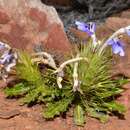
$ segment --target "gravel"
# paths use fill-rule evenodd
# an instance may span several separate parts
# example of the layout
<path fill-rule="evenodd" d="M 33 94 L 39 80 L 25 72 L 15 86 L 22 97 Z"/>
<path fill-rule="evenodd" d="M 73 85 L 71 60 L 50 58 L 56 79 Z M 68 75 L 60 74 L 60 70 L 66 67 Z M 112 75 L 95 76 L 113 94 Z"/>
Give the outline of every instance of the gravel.
<path fill-rule="evenodd" d="M 86 23 L 91 21 L 92 23 L 92 21 L 98 23 L 96 24 L 100 24 L 103 23 L 105 19 L 102 19 L 90 20 L 91 19 L 89 15 L 87 15 L 89 14 L 85 12 L 81 12 L 76 10 L 71 10 L 73 11 L 63 12 L 59 12 L 58 10 L 58 13 L 60 17 L 64 24 L 65 30 L 65 31 L 69 31 L 67 30 L 71 27 L 75 27 L 75 24 L 74 24 L 76 20 L 81 21 Z"/>

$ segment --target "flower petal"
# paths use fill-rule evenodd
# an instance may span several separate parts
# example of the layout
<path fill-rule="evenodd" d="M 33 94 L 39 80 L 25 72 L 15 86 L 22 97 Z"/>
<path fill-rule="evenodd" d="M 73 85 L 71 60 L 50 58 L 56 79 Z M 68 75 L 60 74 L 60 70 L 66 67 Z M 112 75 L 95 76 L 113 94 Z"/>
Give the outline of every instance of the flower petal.
<path fill-rule="evenodd" d="M 119 54 L 120 56 L 124 56 L 125 54 L 123 45 L 121 41 L 119 41 L 119 38 L 118 40 L 117 38 L 112 40 L 114 41 L 112 45 L 112 50 L 114 54 Z"/>
<path fill-rule="evenodd" d="M 105 42 L 109 45 L 111 45 L 115 43 L 116 42 L 112 39 L 109 39 Z"/>
<path fill-rule="evenodd" d="M 123 43 L 117 38 L 112 38 L 114 39 L 108 39 L 106 42 L 107 44 L 112 46 L 112 50 L 114 54 L 119 54 L 120 56 L 124 56 L 125 55 Z"/>
<path fill-rule="evenodd" d="M 13 56 L 9 51 L 7 51 L 1 56 L 0 60 L 0 64 L 4 64 L 9 63 L 11 59 Z"/>
<path fill-rule="evenodd" d="M 87 32 L 89 30 L 84 26 L 80 25 L 76 27 L 78 28 L 78 29 L 82 31 Z"/>
<path fill-rule="evenodd" d="M 125 56 L 125 54 L 124 50 L 120 50 L 119 56 L 120 55 L 121 56 Z"/>
<path fill-rule="evenodd" d="M 87 26 L 87 24 L 83 22 L 77 21 L 75 21 L 75 24 L 78 26 Z"/>
<path fill-rule="evenodd" d="M 130 26 L 129 26 L 125 28 L 125 30 L 128 36 L 130 36 Z"/>
<path fill-rule="evenodd" d="M 93 35 L 95 32 L 96 28 L 96 24 L 92 22 L 91 22 L 87 24 L 82 22 L 76 21 L 75 24 L 76 24 L 78 29 L 87 33 L 88 33 L 89 36 Z"/>
<path fill-rule="evenodd" d="M 130 36 L 130 29 L 127 29 L 126 31 L 128 36 Z"/>

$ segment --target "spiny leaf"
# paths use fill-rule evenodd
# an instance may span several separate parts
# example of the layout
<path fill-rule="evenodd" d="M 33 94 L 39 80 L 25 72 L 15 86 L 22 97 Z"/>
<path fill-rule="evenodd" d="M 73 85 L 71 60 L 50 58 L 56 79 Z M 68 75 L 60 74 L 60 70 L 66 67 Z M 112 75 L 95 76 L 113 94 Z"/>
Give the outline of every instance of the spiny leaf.
<path fill-rule="evenodd" d="M 33 102 L 34 102 L 40 98 L 38 97 L 42 95 L 41 94 L 45 96 L 48 94 L 43 85 L 39 86 L 34 87 L 36 88 L 31 89 L 31 91 L 30 91 L 26 94 L 24 98 L 21 99 L 21 102 L 28 104 L 32 103 Z"/>
<path fill-rule="evenodd" d="M 126 110 L 125 106 L 121 104 L 114 101 L 106 103 L 102 104 L 109 109 L 111 111 L 116 111 L 120 113 L 121 114 L 125 112 Z"/>
<path fill-rule="evenodd" d="M 102 91 L 97 92 L 97 96 L 100 96 L 101 98 L 105 98 L 117 95 L 123 92 L 124 90 L 120 88 L 116 88 L 112 87 L 114 88 L 107 89 L 101 92 Z"/>
<path fill-rule="evenodd" d="M 117 81 L 117 83 L 121 86 L 128 83 L 129 81 L 130 80 L 123 77 L 120 77 Z"/>
<path fill-rule="evenodd" d="M 36 101 L 38 99 L 39 95 L 39 91 L 36 90 L 38 89 L 33 89 L 33 90 L 29 92 L 29 93 L 25 95 L 25 97 L 21 99 L 21 103 L 28 104 L 29 104 Z"/>
<path fill-rule="evenodd" d="M 43 117 L 48 119 L 49 118 L 54 118 L 54 116 L 59 115 L 61 114 L 59 113 L 62 113 L 66 111 L 67 111 L 68 105 L 71 104 L 71 103 L 73 99 L 72 97 L 70 98 L 66 98 L 59 100 L 61 101 L 56 101 L 53 103 L 49 103 L 48 102 L 47 107 L 48 108 L 44 109 L 43 113 Z"/>
<path fill-rule="evenodd" d="M 109 117 L 108 115 L 102 112 L 99 112 L 95 110 L 94 109 L 89 107 L 87 110 L 89 116 L 93 117 L 98 119 L 103 123 L 107 122 Z"/>
<path fill-rule="evenodd" d="M 16 84 L 14 87 L 10 88 L 5 88 L 5 90 L 4 91 L 7 96 L 17 96 L 22 95 L 29 91 L 30 90 L 30 86 L 26 86 L 28 85 L 24 83 L 18 83 L 20 84 Z"/>
<path fill-rule="evenodd" d="M 83 126 L 85 122 L 84 111 L 82 107 L 80 106 L 82 105 L 76 105 L 75 109 L 74 110 L 74 121 L 76 125 Z"/>
<path fill-rule="evenodd" d="M 19 55 L 19 58 L 21 63 L 17 64 L 16 68 L 18 76 L 22 79 L 23 79 L 29 82 L 39 82 L 41 80 L 41 76 L 39 70 L 38 71 L 38 66 L 36 64 L 32 63 L 31 58 L 27 53 L 23 52 L 22 51 Z"/>
<path fill-rule="evenodd" d="M 111 59 L 108 55 L 104 54 L 105 55 L 99 55 L 97 51 L 97 53 L 92 52 L 91 46 L 90 49 L 88 45 L 88 47 L 84 47 L 83 51 L 82 49 L 80 56 L 81 55 L 88 58 L 89 63 L 87 64 L 83 62 L 82 61 L 79 65 L 79 71 L 80 79 L 82 82 L 82 84 L 84 84 L 88 85 L 83 87 L 81 84 L 81 86 L 84 91 L 88 91 L 88 88 L 90 91 L 91 87 L 91 86 L 95 86 L 100 83 L 100 84 L 105 81 L 108 81 L 109 84 L 110 78 L 109 80 L 110 76 L 109 74 Z"/>

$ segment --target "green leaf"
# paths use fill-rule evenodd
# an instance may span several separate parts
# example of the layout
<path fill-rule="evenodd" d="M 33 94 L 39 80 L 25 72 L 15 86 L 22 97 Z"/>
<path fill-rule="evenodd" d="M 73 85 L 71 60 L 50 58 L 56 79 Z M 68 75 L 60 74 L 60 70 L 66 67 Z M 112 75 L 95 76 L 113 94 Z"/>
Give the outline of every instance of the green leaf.
<path fill-rule="evenodd" d="M 37 101 L 42 92 L 43 95 L 44 93 L 44 86 L 36 86 L 36 87 L 27 93 L 24 98 L 21 99 L 21 103 L 22 102 L 26 104 L 29 104 L 36 101 L 36 99 Z"/>
<path fill-rule="evenodd" d="M 98 89 L 96 88 L 99 87 L 99 83 L 101 88 L 103 87 L 101 86 L 108 86 L 110 85 L 106 85 L 111 83 L 109 72 L 111 63 L 111 59 L 110 54 L 105 53 L 100 55 L 99 56 L 98 52 L 99 54 L 98 49 L 95 51 L 98 51 L 94 53 L 93 50 L 93 46 L 92 48 L 91 42 L 88 46 L 84 46 L 81 51 L 81 56 L 89 58 L 88 59 L 89 63 L 84 62 L 80 62 L 78 70 L 79 70 L 80 79 L 82 82 L 81 87 L 83 91 L 87 93 L 93 89 L 94 86 L 94 89 Z"/>
<path fill-rule="evenodd" d="M 4 91 L 7 96 L 17 96 L 22 95 L 29 91 L 30 90 L 30 86 L 27 86 L 27 84 L 21 83 L 17 84 L 13 87 L 11 88 L 5 88 L 5 90 Z"/>
<path fill-rule="evenodd" d="M 106 114 L 105 113 L 96 111 L 94 108 L 88 108 L 87 111 L 89 116 L 99 119 L 102 123 L 104 123 L 108 121 L 109 116 Z"/>
<path fill-rule="evenodd" d="M 110 90 L 106 89 L 104 92 L 100 92 L 96 95 L 102 98 L 106 98 L 117 95 L 123 92 L 124 90 L 123 89 L 114 87 L 115 88 L 108 89 Z"/>
<path fill-rule="evenodd" d="M 70 98 L 68 98 L 60 99 L 60 101 L 56 101 L 52 103 L 48 103 L 47 106 L 48 107 L 44 109 L 43 113 L 43 117 L 49 119 L 50 118 L 54 118 L 54 116 L 59 115 L 61 114 L 59 113 L 62 113 L 66 111 L 67 111 L 68 105 L 71 104 L 71 103 L 73 99 L 71 96 Z"/>
<path fill-rule="evenodd" d="M 36 82 L 34 83 L 39 82 L 41 81 L 41 75 L 38 69 L 38 66 L 36 64 L 32 63 L 31 58 L 27 53 L 23 52 L 19 53 L 20 64 L 19 62 L 16 67 L 17 73 L 19 77 L 20 78 L 25 80 L 29 82 Z"/>
<path fill-rule="evenodd" d="M 75 124 L 79 126 L 83 126 L 85 122 L 84 112 L 83 108 L 79 105 L 76 105 L 75 109 L 74 110 L 74 120 Z"/>
<path fill-rule="evenodd" d="M 39 95 L 39 91 L 36 90 L 38 89 L 34 89 L 32 90 L 27 94 L 26 94 L 24 98 L 21 99 L 21 103 L 28 104 L 29 104 L 36 101 L 38 99 Z"/>
<path fill-rule="evenodd" d="M 129 81 L 130 80 L 123 77 L 119 77 L 119 79 L 117 79 L 118 84 L 121 86 L 123 86 L 123 85 L 128 83 Z"/>
<path fill-rule="evenodd" d="M 111 111 L 117 111 L 122 114 L 122 112 L 123 114 L 126 110 L 125 106 L 121 104 L 114 101 L 106 103 L 102 104 L 109 109 Z"/>

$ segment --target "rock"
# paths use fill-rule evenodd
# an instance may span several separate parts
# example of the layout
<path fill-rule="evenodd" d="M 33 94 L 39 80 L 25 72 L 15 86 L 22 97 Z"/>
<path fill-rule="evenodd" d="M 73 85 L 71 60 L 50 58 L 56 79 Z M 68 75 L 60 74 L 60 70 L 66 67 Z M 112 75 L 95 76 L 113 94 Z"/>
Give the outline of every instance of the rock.
<path fill-rule="evenodd" d="M 130 18 L 130 9 L 127 10 L 122 12 L 121 15 L 122 18 Z"/>
<path fill-rule="evenodd" d="M 65 53 L 70 51 L 71 50 L 71 46 L 65 34 L 63 25 L 57 14 L 56 10 L 52 7 L 44 5 L 40 0 L 10 0 L 12 1 L 6 0 L 0 0 L 0 41 L 3 41 L 7 43 L 12 47 L 25 50 L 32 52 L 35 46 L 40 45 L 44 48 L 55 50 Z"/>
<path fill-rule="evenodd" d="M 106 22 L 106 28 L 108 28 L 112 30 L 113 31 L 115 31 L 119 29 L 120 28 L 130 25 L 130 19 L 126 18 L 121 19 L 123 18 L 121 17 L 111 17 L 107 19 Z"/>
<path fill-rule="evenodd" d="M 97 36 L 99 36 L 101 38 L 103 34 L 104 38 L 106 38 L 114 33 L 114 32 L 123 27 L 129 26 L 130 24 L 130 19 L 126 18 L 118 17 L 110 17 L 106 20 L 105 24 L 104 24 L 99 27 L 98 27 L 97 32 Z M 122 38 L 123 42 L 127 44 L 130 43 L 130 37 L 129 37 L 125 34 L 124 33 Z"/>
<path fill-rule="evenodd" d="M 20 111 L 16 109 L 9 111 L 0 111 L 0 118 L 5 119 L 9 119 L 20 114 Z"/>
<path fill-rule="evenodd" d="M 74 36 L 75 35 L 79 38 L 83 40 L 85 40 L 86 38 L 86 41 L 89 37 L 87 33 L 85 32 L 83 32 L 77 29 L 71 27 L 70 30 L 73 34 L 74 32 Z"/>
<path fill-rule="evenodd" d="M 128 110 L 130 107 L 130 101 L 129 103 L 130 99 L 130 83 L 128 83 L 123 86 L 124 92 L 120 95 L 122 96 L 118 97 L 117 102 L 118 100 L 121 104 L 125 105 L 125 106 Z"/>

